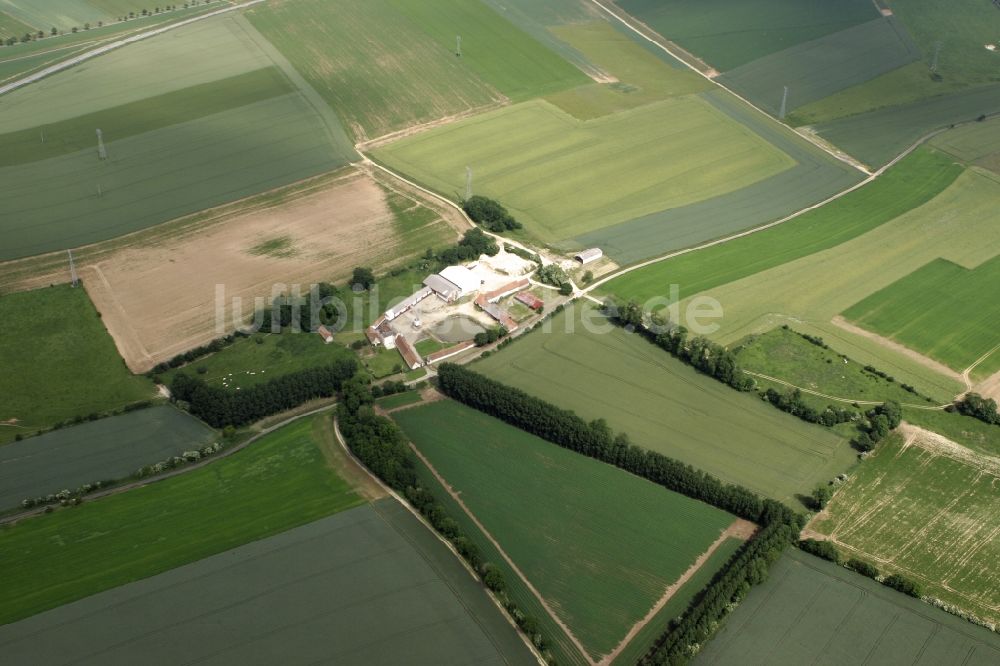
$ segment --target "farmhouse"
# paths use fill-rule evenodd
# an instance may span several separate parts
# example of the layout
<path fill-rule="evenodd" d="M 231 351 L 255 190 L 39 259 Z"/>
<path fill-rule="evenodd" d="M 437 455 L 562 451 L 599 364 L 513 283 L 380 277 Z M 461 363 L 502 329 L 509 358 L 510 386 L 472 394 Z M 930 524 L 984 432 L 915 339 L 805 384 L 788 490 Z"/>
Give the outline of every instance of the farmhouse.
<path fill-rule="evenodd" d="M 445 349 L 440 350 L 429 355 L 425 358 L 428 364 L 432 364 L 449 358 L 476 346 L 472 340 L 466 341 Z"/>
<path fill-rule="evenodd" d="M 386 316 L 383 315 L 370 326 L 366 330 L 366 336 L 372 345 L 376 346 L 380 344 L 384 345 L 387 349 L 395 348 L 396 344 L 395 340 L 396 334 L 392 328 Z"/>
<path fill-rule="evenodd" d="M 591 263 L 599 259 L 604 255 L 600 248 L 590 248 L 582 251 L 574 255 L 574 259 L 584 265 Z"/>
<path fill-rule="evenodd" d="M 497 289 L 484 294 L 486 301 L 490 303 L 496 303 L 503 298 L 512 294 L 516 293 L 529 287 L 531 283 L 526 279 L 521 279 L 502 286 Z"/>
<path fill-rule="evenodd" d="M 414 370 L 424 365 L 423 360 L 409 341 L 402 335 L 395 336 L 395 346 L 399 351 L 409 370 Z"/>
<path fill-rule="evenodd" d="M 324 341 L 327 344 L 331 343 L 334 338 L 332 332 L 324 326 L 321 325 L 317 330 L 317 332 Z"/>

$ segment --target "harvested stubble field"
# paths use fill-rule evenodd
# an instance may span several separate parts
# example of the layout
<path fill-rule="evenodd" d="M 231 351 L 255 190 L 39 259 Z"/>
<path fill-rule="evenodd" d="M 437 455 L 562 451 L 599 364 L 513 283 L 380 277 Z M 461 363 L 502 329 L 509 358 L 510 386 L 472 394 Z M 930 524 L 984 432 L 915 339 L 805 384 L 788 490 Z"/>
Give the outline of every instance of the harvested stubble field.
<path fill-rule="evenodd" d="M 77 266 L 86 288 L 103 314 L 104 321 L 130 368 L 141 373 L 172 356 L 226 334 L 252 317 L 256 298 L 262 306 L 272 298 L 274 286 L 300 284 L 304 294 L 315 281 L 337 282 L 348 276 L 355 265 L 388 266 L 454 241 L 457 233 L 454 225 L 462 224 L 454 212 L 428 208 L 424 199 L 390 181 L 377 181 L 365 172 L 351 168 L 285 189 L 205 213 L 78 253 Z M 56 256 L 39 262 L 27 261 L 15 283 L 65 279 L 64 257 Z M 217 284 L 224 287 L 225 320 L 219 332 L 215 305 Z M 242 311 L 236 315 L 233 298 L 239 298 Z"/>
<path fill-rule="evenodd" d="M 721 71 L 727 71 L 756 59 L 879 17 L 870 0 L 849 0 L 833 3 L 821 0 L 702 0 L 694 3 L 683 0 L 620 0 L 617 4 L 668 39 L 672 40 Z"/>
<path fill-rule="evenodd" d="M 934 260 L 849 308 L 843 313 L 846 318 L 865 328 L 892 339 L 944 363 L 957 371 L 962 371 L 1000 345 L 1000 302 L 995 295 L 1000 283 L 1000 255 L 970 269 L 943 259 Z M 999 368 L 1000 358 L 988 360 L 982 370 L 987 375 Z"/>
<path fill-rule="evenodd" d="M 568 312 L 553 318 L 552 331 L 536 330 L 522 340 L 476 365 L 479 371 L 564 408 L 575 410 L 583 419 L 605 418 L 613 429 L 626 432 L 635 444 L 689 463 L 728 482 L 741 484 L 765 496 L 794 504 L 796 495 L 809 492 L 816 484 L 827 480 L 851 466 L 856 456 L 844 439 L 820 426 L 809 425 L 762 402 L 756 395 L 740 393 L 690 368 L 637 335 L 631 335 L 590 313 L 604 331 L 589 332 L 580 320 L 580 312 L 569 318 Z M 566 333 L 567 321 L 573 324 L 573 334 Z"/>
<path fill-rule="evenodd" d="M 904 423 L 897 434 L 886 440 L 837 492 L 827 507 L 807 527 L 833 541 L 845 554 L 867 560 L 886 573 L 900 573 L 921 583 L 924 595 L 938 598 L 992 623 L 1000 622 L 1000 573 L 995 565 L 1000 559 L 1000 496 L 995 489 L 1000 482 L 1000 457 L 980 454 L 931 432 Z"/>
<path fill-rule="evenodd" d="M 546 101 L 533 101 L 492 112 L 400 140 L 373 151 L 378 159 L 453 199 L 464 191 L 466 166 L 474 168 L 476 192 L 502 201 L 531 233 L 545 242 L 561 241 L 648 214 L 710 198 L 744 187 L 794 166 L 792 159 L 696 96 L 669 99 L 588 121 L 579 121 Z"/>
<path fill-rule="evenodd" d="M 921 54 L 903 26 L 891 17 L 882 17 L 763 57 L 729 71 L 718 78 L 720 82 L 775 115 L 779 114 L 784 86 L 789 88 L 786 110 L 790 111 L 869 80 L 919 59 Z"/>
<path fill-rule="evenodd" d="M 199 469 L 166 480 L 68 509 L 26 520 L 0 529 L 0 564 L 6 573 L 6 583 L 0 591 L 0 624 L 9 623 L 105 590 L 135 581 L 286 530 L 363 503 L 362 498 L 326 463 L 317 443 L 321 420 L 330 418 L 328 414 L 300 420 L 267 435 L 244 450 Z"/>
<path fill-rule="evenodd" d="M 772 568 L 768 581 L 754 588 L 694 660 L 696 666 L 717 666 L 765 663 L 780 666 L 794 666 L 805 663 L 875 663 L 887 666 L 931 666 L 948 663 L 960 663 L 970 666 L 987 666 L 1000 660 L 1000 637 L 850 571 L 791 548 Z"/>
<path fill-rule="evenodd" d="M 63 285 L 31 291 L 0 296 L 0 369 L 0 443 L 10 442 L 19 434 L 26 436 L 61 421 L 120 408 L 130 403 L 154 397 L 155 389 L 149 380 L 131 375 L 119 355 L 100 318 L 83 289 Z"/>
<path fill-rule="evenodd" d="M 392 414 L 419 450 L 490 533 L 595 659 L 612 652 L 631 628 L 645 616 L 669 587 L 735 522 L 731 515 L 540 439 L 454 401 L 439 401 Z"/>
<path fill-rule="evenodd" d="M 0 511 L 18 506 L 23 499 L 43 496 L 97 481 L 115 480 L 127 477 L 144 465 L 152 464 L 184 452 L 200 448 L 210 442 L 214 434 L 210 428 L 190 415 L 168 406 L 157 406 L 50 432 L 0 447 Z"/>
<path fill-rule="evenodd" d="M 967 169 L 954 183 L 931 201 L 881 225 L 863 235 L 828 249 L 704 292 L 719 301 L 726 315 L 718 321 L 720 328 L 711 337 L 724 344 L 732 344 L 750 334 L 763 332 L 786 322 L 803 332 L 824 337 L 835 349 L 862 363 L 873 365 L 942 402 L 954 396 L 962 387 L 957 374 L 943 370 L 919 355 L 895 349 L 857 331 L 849 330 L 832 321 L 839 313 L 933 260 L 943 258 L 970 269 L 994 257 L 1000 240 L 1000 229 L 990 221 L 1000 193 L 1000 183 L 976 171 Z M 682 311 L 688 302 L 681 302 Z"/>
<path fill-rule="evenodd" d="M 0 102 L 4 110 L 0 141 L 7 154 L 0 168 L 0 192 L 11 213 L 0 226 L 7 240 L 0 254 L 5 260 L 104 240 L 300 180 L 341 166 L 354 157 L 353 149 L 330 113 L 319 111 L 307 94 L 288 81 L 293 77 L 274 68 L 289 67 L 255 44 L 244 23 L 234 18 L 216 18 L 144 41 L 6 95 Z M 101 129 L 108 159 L 100 159 L 96 130 Z M 31 143 L 46 147 L 32 152 Z"/>
<path fill-rule="evenodd" d="M 373 138 L 420 124 L 512 100 L 516 101 L 588 82 L 584 74 L 483 3 L 454 0 L 353 0 L 333 4 L 319 0 L 308 0 L 292 3 L 269 4 L 249 12 L 250 21 L 292 62 L 302 75 L 341 116 L 358 141 Z M 462 58 L 455 57 L 455 35 L 463 36 Z"/>
<path fill-rule="evenodd" d="M 83 600 L 0 629 L 0 643 L 7 658 L 15 662 L 44 660 L 46 664 L 70 664 L 82 658 L 110 663 L 178 664 L 191 662 L 264 664 L 276 661 L 356 663 L 454 663 L 465 660 L 479 664 L 533 664 L 531 654 L 477 582 L 465 571 L 454 555 L 396 500 L 387 499 L 313 522 L 309 524 Z"/>

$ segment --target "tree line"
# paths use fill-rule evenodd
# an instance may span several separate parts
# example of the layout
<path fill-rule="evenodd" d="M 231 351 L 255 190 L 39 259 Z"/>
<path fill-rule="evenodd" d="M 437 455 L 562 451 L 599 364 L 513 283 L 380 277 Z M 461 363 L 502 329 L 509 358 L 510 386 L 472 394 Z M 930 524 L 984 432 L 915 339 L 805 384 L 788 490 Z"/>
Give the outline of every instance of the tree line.
<path fill-rule="evenodd" d="M 1000 414 L 998 410 L 997 402 L 993 399 L 984 397 L 977 393 L 969 393 L 961 400 L 956 403 L 956 408 L 961 414 L 975 418 L 989 424 L 1000 425 Z"/>
<path fill-rule="evenodd" d="M 186 402 L 190 412 L 215 428 L 230 426 L 239 427 L 253 422 L 265 417 L 297 406 L 311 399 L 334 396 L 346 381 L 355 375 L 358 369 L 357 361 L 353 358 L 341 358 L 328 365 L 300 370 L 239 391 L 233 391 L 209 385 L 201 379 L 179 372 L 172 380 L 170 388 L 174 400 Z"/>
<path fill-rule="evenodd" d="M 553 662 L 537 620 L 522 611 L 510 597 L 505 579 L 501 570 L 491 562 L 484 560 L 475 542 L 466 535 L 457 521 L 450 517 L 446 509 L 420 481 L 415 470 L 414 458 L 404 434 L 391 420 L 374 412 L 372 391 L 364 378 L 356 377 L 344 384 L 337 410 L 338 427 L 352 453 L 372 472 L 393 489 L 401 493 L 456 550 L 469 564 L 487 588 L 491 590 L 513 620 L 539 650 L 549 663 Z"/>
<path fill-rule="evenodd" d="M 799 540 L 798 545 L 800 549 L 813 555 L 843 566 L 909 596 L 917 598 L 921 598 L 921 588 L 919 583 L 899 574 L 893 574 L 886 576 L 881 575 L 877 567 L 857 558 L 850 558 L 845 562 L 840 553 L 830 541 L 810 539 Z"/>

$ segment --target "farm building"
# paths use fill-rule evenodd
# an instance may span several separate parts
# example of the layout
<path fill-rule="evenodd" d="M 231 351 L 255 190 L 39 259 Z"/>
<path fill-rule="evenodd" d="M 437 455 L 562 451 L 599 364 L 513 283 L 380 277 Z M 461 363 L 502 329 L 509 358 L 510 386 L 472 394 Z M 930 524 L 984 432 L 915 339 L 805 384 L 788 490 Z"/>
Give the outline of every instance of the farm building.
<path fill-rule="evenodd" d="M 401 335 L 397 335 L 395 339 L 395 346 L 399 351 L 408 369 L 413 370 L 418 368 L 424 365 L 423 360 L 409 341 Z"/>
<path fill-rule="evenodd" d="M 374 347 L 380 344 L 384 345 L 387 349 L 391 349 L 395 347 L 395 343 L 396 333 L 392 328 L 386 316 L 382 316 L 373 323 L 366 331 L 366 336 Z"/>
<path fill-rule="evenodd" d="M 584 265 L 591 263 L 599 259 L 603 256 L 603 251 L 599 248 L 590 248 L 582 251 L 574 255 L 574 259 Z"/>
<path fill-rule="evenodd" d="M 484 294 L 486 301 L 490 303 L 495 303 L 505 297 L 527 288 L 531 285 L 528 279 L 521 279 L 502 286 L 497 289 Z"/>
<path fill-rule="evenodd" d="M 431 289 L 447 302 L 452 302 L 466 295 L 477 292 L 481 285 L 480 279 L 470 270 L 463 266 L 449 266 L 436 275 L 432 275 L 425 279 L 423 284 Z"/>
<path fill-rule="evenodd" d="M 474 342 L 470 340 L 458 344 L 438 351 L 428 355 L 426 358 L 427 364 L 432 364 L 449 358 L 465 351 L 475 346 Z"/>
<path fill-rule="evenodd" d="M 516 294 L 515 299 L 519 302 L 536 311 L 540 310 L 544 305 L 544 301 L 529 292 L 524 292 Z"/>
<path fill-rule="evenodd" d="M 512 332 L 518 328 L 518 324 L 504 309 L 493 303 L 489 303 L 486 299 L 484 295 L 480 295 L 475 301 L 476 305 L 489 315 L 504 327 L 508 332 Z"/>
<path fill-rule="evenodd" d="M 434 293 L 432 289 L 425 286 L 425 287 L 412 294 L 391 308 L 385 311 L 385 317 L 389 322 L 406 312 L 427 297 Z"/>
<path fill-rule="evenodd" d="M 324 341 L 327 344 L 331 343 L 334 338 L 332 332 L 324 326 L 321 325 L 317 330 L 317 332 Z"/>

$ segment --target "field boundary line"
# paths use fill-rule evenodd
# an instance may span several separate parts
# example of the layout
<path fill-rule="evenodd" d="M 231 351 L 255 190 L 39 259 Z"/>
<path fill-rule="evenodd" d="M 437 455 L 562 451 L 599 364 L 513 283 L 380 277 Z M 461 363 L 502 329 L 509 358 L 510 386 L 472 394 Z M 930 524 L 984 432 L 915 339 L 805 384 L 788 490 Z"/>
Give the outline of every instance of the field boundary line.
<path fill-rule="evenodd" d="M 375 481 L 387 494 L 398 502 L 407 510 L 456 556 L 459 562 L 475 581 L 479 582 L 479 577 L 457 550 L 454 545 L 437 532 L 422 514 L 413 507 L 400 495 L 373 472 L 359 459 L 351 451 L 339 429 L 339 422 L 334 414 L 333 423 L 335 438 L 347 456 Z M 500 611 L 501 615 L 515 630 L 541 666 L 545 664 L 545 660 L 528 638 L 515 623 L 492 592 L 484 587 L 487 595 Z"/>
<path fill-rule="evenodd" d="M 127 45 L 153 37 L 164 33 L 205 19 L 265 2 L 267 0 L 248 0 L 239 4 L 227 6 L 217 10 L 159 28 L 143 32 L 111 43 L 81 54 L 47 67 L 39 71 L 5 85 L 0 86 L 0 96 L 72 67 L 76 65 Z"/>
<path fill-rule="evenodd" d="M 248 439 L 209 457 L 203 458 L 199 461 L 163 473 L 159 475 L 130 482 L 101 491 L 89 494 L 84 497 L 84 503 L 89 502 L 143 487 L 199 469 L 215 462 L 226 458 L 246 448 L 263 437 L 275 431 L 300 419 L 309 417 L 331 409 L 335 406 L 335 401 L 304 413 L 292 416 L 265 428 Z M 13 524 L 21 520 L 45 513 L 46 506 L 14 514 L 0 518 L 0 525 Z"/>
<path fill-rule="evenodd" d="M 597 666 L 598 662 L 594 661 L 579 640 L 566 624 L 557 616 L 546 600 L 528 579 L 491 533 L 484 526 L 459 496 L 424 455 L 416 447 L 413 443 L 409 442 L 410 448 L 421 461 L 431 472 L 446 491 L 496 549 L 529 590 L 536 598 L 555 623 L 559 626 L 589 664 Z"/>
<path fill-rule="evenodd" d="M 675 53 L 659 41 L 646 34 L 616 12 L 612 10 L 600 0 L 589 0 L 630 30 L 683 64 L 692 71 L 716 86 L 728 92 L 770 120 L 787 129 L 832 157 L 871 177 L 873 172 L 857 160 L 845 152 L 833 150 L 820 141 L 798 130 L 775 118 L 746 98 L 730 89 L 708 74 L 702 71 Z M 633 20 L 637 20 L 624 10 L 615 8 Z M 655 34 L 662 37 L 659 33 L 643 23 L 645 27 Z"/>
<path fill-rule="evenodd" d="M 806 388 L 798 386 L 786 381 L 768 375 L 747 370 L 742 370 L 745 374 L 771 381 L 806 393 L 834 401 L 862 405 L 881 405 L 886 401 L 854 400 L 830 395 Z M 904 407 L 934 411 L 943 410 L 952 403 L 936 406 L 919 405 L 906 403 L 899 403 Z"/>
<path fill-rule="evenodd" d="M 756 530 L 756 525 L 745 520 L 737 518 L 719 536 L 688 568 L 684 573 L 667 587 L 663 594 L 654 604 L 647 614 L 633 625 L 615 648 L 601 659 L 600 666 L 607 666 L 611 664 L 645 626 L 647 626 L 674 596 L 707 562 L 723 543 L 730 538 L 739 538 L 745 542 Z"/>

